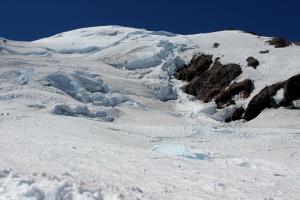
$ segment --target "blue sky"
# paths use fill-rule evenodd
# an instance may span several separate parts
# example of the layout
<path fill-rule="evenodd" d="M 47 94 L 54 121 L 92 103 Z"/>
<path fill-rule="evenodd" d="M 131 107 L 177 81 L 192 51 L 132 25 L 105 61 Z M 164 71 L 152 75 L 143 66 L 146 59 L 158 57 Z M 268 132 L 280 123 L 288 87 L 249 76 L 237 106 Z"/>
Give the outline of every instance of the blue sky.
<path fill-rule="evenodd" d="M 32 40 L 48 36 L 65 31 L 84 27 L 106 25 L 118 25 L 149 29 L 150 30 L 164 30 L 176 33 L 187 34 L 217 31 L 229 28 L 233 28 L 256 32 L 268 36 L 283 36 L 292 40 L 296 40 L 300 41 L 300 4 L 299 0 L 271 0 L 267 1 L 261 0 L 207 0 L 203 1 L 199 0 L 1 0 L 1 6 L 0 17 L 1 21 L 0 36 L 3 37 L 16 40 Z"/>

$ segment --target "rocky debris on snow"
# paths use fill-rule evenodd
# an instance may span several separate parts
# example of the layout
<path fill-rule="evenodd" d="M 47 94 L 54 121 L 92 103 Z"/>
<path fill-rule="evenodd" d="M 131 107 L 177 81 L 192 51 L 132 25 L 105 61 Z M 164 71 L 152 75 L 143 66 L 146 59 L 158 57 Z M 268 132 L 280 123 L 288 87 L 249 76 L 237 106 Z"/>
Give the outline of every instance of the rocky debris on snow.
<path fill-rule="evenodd" d="M 276 108 L 280 105 L 277 105 L 273 98 L 277 93 L 277 91 L 281 89 L 284 85 L 283 81 L 266 87 L 263 89 L 255 96 L 253 98 L 249 103 L 249 104 L 245 112 L 244 117 L 245 120 L 249 121 L 253 119 L 259 115 L 265 108 Z"/>
<path fill-rule="evenodd" d="M 251 56 L 249 57 L 248 57 L 246 61 L 247 61 L 247 66 L 251 67 L 255 69 L 256 69 L 259 64 L 259 61 L 255 58 Z"/>
<path fill-rule="evenodd" d="M 213 63 L 212 56 L 213 55 L 209 55 L 202 54 L 202 55 L 193 57 L 190 64 L 185 66 L 182 69 L 178 70 L 176 74 L 175 73 L 175 78 L 179 80 L 190 81 L 197 76 L 199 76 L 207 70 L 208 70 L 212 63 Z"/>
<path fill-rule="evenodd" d="M 294 100 L 296 100 L 300 99 L 300 74 L 299 74 L 289 78 L 286 82 L 285 80 L 284 89 L 284 105 L 287 106 L 292 106 Z"/>
<path fill-rule="evenodd" d="M 276 46 L 274 47 L 276 48 L 281 48 L 286 47 L 291 45 L 292 43 L 286 39 L 281 37 L 274 37 L 270 40 L 266 42 L 270 45 Z"/>
<path fill-rule="evenodd" d="M 258 52 L 261 54 L 267 54 L 271 51 L 267 50 L 263 50 Z"/>
<path fill-rule="evenodd" d="M 226 105 L 234 104 L 232 97 L 241 93 L 242 93 L 242 97 L 245 99 L 249 97 L 251 93 L 253 86 L 253 84 L 251 80 L 249 79 L 247 79 L 241 82 L 235 82 L 232 84 L 227 88 L 219 92 L 218 95 L 216 95 L 215 99 L 214 99 L 218 107 L 218 108 L 222 108 L 225 104 Z"/>
<path fill-rule="evenodd" d="M 214 43 L 213 46 L 213 48 L 217 48 L 221 45 L 218 43 Z"/>
<path fill-rule="evenodd" d="M 236 64 L 228 64 L 224 65 L 219 62 L 220 61 L 215 61 L 213 65 L 210 68 L 210 69 L 195 77 L 185 88 L 185 92 L 192 95 L 196 96 L 199 100 L 203 100 L 204 102 L 208 102 L 213 100 L 213 99 L 219 92 L 227 87 L 233 80 L 239 76 L 242 72 L 240 65 Z"/>

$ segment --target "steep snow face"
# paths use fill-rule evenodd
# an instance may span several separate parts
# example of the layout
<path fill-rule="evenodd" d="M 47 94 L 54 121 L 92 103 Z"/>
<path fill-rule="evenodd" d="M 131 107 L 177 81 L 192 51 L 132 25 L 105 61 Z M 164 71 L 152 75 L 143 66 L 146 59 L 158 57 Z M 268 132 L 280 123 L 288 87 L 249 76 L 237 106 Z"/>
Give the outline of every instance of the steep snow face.
<path fill-rule="evenodd" d="M 32 42 L 0 41 L 0 153 L 0 199 L 187 199 L 296 199 L 300 194 L 299 144 L 300 118 L 299 111 L 282 109 L 266 110 L 256 119 L 250 122 L 236 122 L 225 125 L 222 121 L 235 110 L 229 106 L 226 110 L 218 110 L 214 103 L 205 104 L 184 93 L 181 88 L 185 83 L 173 79 L 174 72 L 192 59 L 195 54 L 205 53 L 213 55 L 214 60 L 219 57 L 222 64 L 233 63 L 240 64 L 243 72 L 235 81 L 250 79 L 254 81 L 255 87 L 250 99 L 264 87 L 286 79 L 300 72 L 300 47 L 293 45 L 279 50 L 265 43 L 269 38 L 256 36 L 238 31 L 229 31 L 192 35 L 178 35 L 161 31 L 157 32 L 116 26 L 105 26 L 75 30 Z M 254 56 L 260 63 L 256 70 L 247 66 L 246 58 Z M 239 105 L 247 105 L 249 100 L 241 99 L 236 95 L 235 100 Z M 278 91 L 274 101 L 282 101 L 282 91 Z M 214 43 L 219 43 L 218 49 L 214 47 Z M 261 54 L 266 49 L 269 53 Z M 295 100 L 296 107 L 300 104 Z"/>

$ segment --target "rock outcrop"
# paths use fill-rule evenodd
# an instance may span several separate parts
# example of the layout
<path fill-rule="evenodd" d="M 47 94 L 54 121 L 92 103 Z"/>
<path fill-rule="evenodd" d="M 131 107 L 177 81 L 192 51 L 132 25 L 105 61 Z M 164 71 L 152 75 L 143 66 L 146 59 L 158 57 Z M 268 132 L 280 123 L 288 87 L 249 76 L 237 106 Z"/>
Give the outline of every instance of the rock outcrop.
<path fill-rule="evenodd" d="M 185 91 L 187 93 L 196 96 L 199 100 L 203 100 L 204 102 L 208 102 L 212 100 L 220 91 L 224 89 L 235 79 L 239 76 L 242 72 L 240 65 L 236 64 L 228 64 L 224 65 L 219 62 L 220 61 L 215 61 L 212 66 L 208 70 L 197 76 L 186 86 Z"/>
<path fill-rule="evenodd" d="M 242 74 L 241 66 L 234 63 L 223 65 L 217 57 L 213 63 L 212 58 L 213 56 L 204 54 L 193 58 L 190 64 L 177 71 L 175 78 L 190 82 L 182 89 L 187 93 L 196 97 L 206 103 L 211 101 L 215 101 L 217 108 L 225 110 L 228 108 L 233 108 L 234 112 L 224 119 L 228 122 L 241 119 L 249 121 L 255 118 L 266 108 L 277 108 L 281 106 L 292 108 L 294 107 L 293 102 L 300 99 L 300 74 L 294 76 L 285 81 L 281 82 L 265 87 L 256 95 L 251 99 L 246 109 L 242 105 L 237 105 L 233 98 L 241 98 L 245 99 L 249 98 L 254 87 L 253 81 L 249 79 L 244 80 L 240 82 L 231 83 Z M 247 60 L 249 66 L 255 68 L 259 65 L 259 61 L 253 57 L 249 57 Z"/>
<path fill-rule="evenodd" d="M 227 88 L 221 91 L 220 92 L 217 96 L 216 94 L 215 101 L 216 103 L 218 108 L 222 108 L 225 105 L 233 104 L 232 96 L 233 97 L 241 93 L 242 93 L 242 98 L 246 99 L 247 98 L 249 97 L 252 91 L 253 85 L 252 81 L 249 79 L 247 79 L 241 82 L 235 82 L 232 84 Z"/>
<path fill-rule="evenodd" d="M 274 96 L 278 93 L 276 92 L 282 88 L 283 88 L 284 84 L 283 82 L 279 82 L 281 83 L 277 83 L 270 86 L 268 86 L 263 89 L 256 95 L 253 98 L 249 103 L 244 115 L 244 119 L 248 121 L 252 120 L 253 119 L 259 115 L 265 108 L 274 108 L 278 107 L 278 106 L 274 100 L 273 97 Z"/>
<path fill-rule="evenodd" d="M 275 37 L 270 40 L 266 42 L 270 45 L 276 46 L 274 47 L 276 48 L 281 48 L 286 47 L 291 45 L 292 43 L 284 38 L 279 37 Z"/>
<path fill-rule="evenodd" d="M 193 57 L 190 64 L 185 66 L 182 69 L 178 70 L 176 74 L 175 73 L 175 78 L 179 80 L 190 81 L 197 76 L 199 76 L 204 72 L 209 69 L 209 68 L 213 62 L 212 57 L 213 57 L 212 55 L 208 55 L 202 54 L 203 55 Z"/>
<path fill-rule="evenodd" d="M 284 89 L 284 105 L 288 107 L 293 106 L 292 103 L 295 99 L 296 100 L 300 99 L 300 74 L 299 74 L 289 78 L 286 82 L 285 80 Z"/>
<path fill-rule="evenodd" d="M 248 57 L 246 61 L 247 61 L 247 64 L 248 66 L 253 68 L 256 69 L 259 64 L 260 64 L 258 60 L 255 58 L 251 56 L 249 57 Z"/>
<path fill-rule="evenodd" d="M 250 102 L 245 112 L 244 119 L 248 121 L 253 119 L 259 115 L 265 108 L 277 108 L 281 106 L 289 107 L 293 107 L 293 101 L 296 100 L 300 99 L 300 74 L 294 76 L 283 82 L 281 82 L 268 86 L 263 89 L 255 96 L 253 98 Z M 284 93 L 283 102 L 279 104 L 275 102 L 273 98 L 277 93 L 279 89 L 284 89 Z"/>

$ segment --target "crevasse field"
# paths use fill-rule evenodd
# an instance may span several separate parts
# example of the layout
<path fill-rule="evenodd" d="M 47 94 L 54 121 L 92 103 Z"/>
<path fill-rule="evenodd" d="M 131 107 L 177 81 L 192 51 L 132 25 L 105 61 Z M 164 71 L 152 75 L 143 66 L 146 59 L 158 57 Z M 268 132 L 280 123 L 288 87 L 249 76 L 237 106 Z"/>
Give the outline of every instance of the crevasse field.
<path fill-rule="evenodd" d="M 228 111 L 216 109 L 214 102 L 205 104 L 184 93 L 181 88 L 185 83 L 172 78 L 176 69 L 189 62 L 195 54 L 206 53 L 221 58 L 222 63 L 236 62 L 242 66 L 243 73 L 237 80 L 252 79 L 255 83 L 255 88 L 251 95 L 251 98 L 267 85 L 284 80 L 300 72 L 300 47 L 294 45 L 284 48 L 277 49 L 265 43 L 269 38 L 256 36 L 238 31 L 229 31 L 192 35 L 178 35 L 166 32 L 156 32 L 116 26 L 107 26 L 75 30 L 32 42 L 0 41 L 0 126 L 0 200 L 113 200 L 152 199 L 161 200 L 238 199 L 255 200 L 300 199 L 300 110 L 289 110 L 284 108 L 264 110 L 257 118 L 249 122 L 240 121 L 228 123 L 223 122 Z M 261 63 L 257 70 L 246 66 L 247 56 L 255 56 Z M 246 105 L 249 100 L 237 99 L 239 105 Z M 259 54 L 258 52 L 267 49 L 271 50 L 269 54 Z M 219 48 L 211 47 L 216 42 L 221 44 Z"/>

